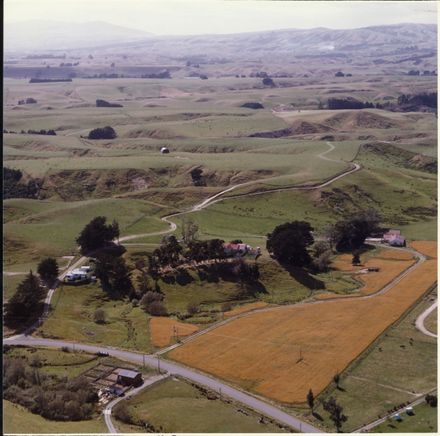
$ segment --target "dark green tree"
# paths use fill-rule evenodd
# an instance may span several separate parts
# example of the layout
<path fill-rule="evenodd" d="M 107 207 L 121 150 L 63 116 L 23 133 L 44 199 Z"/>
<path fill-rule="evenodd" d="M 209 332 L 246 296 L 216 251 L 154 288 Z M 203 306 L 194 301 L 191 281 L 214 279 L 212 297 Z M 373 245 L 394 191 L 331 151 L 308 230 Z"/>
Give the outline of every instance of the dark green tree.
<path fill-rule="evenodd" d="M 315 401 L 314 395 L 311 388 L 309 391 L 307 395 L 307 403 L 310 408 L 312 413 L 313 413 L 314 407 L 314 399 Z"/>
<path fill-rule="evenodd" d="M 220 259 L 225 258 L 225 254 L 223 244 L 224 244 L 224 240 L 218 239 L 210 239 L 212 240 L 208 240 L 208 246 L 207 244 L 208 252 L 208 257 L 212 259 Z"/>
<path fill-rule="evenodd" d="M 59 273 L 58 265 L 56 259 L 49 257 L 44 259 L 38 264 L 37 271 L 40 276 L 42 280 L 51 285 L 57 278 Z"/>
<path fill-rule="evenodd" d="M 133 289 L 133 285 L 130 276 L 130 272 L 123 257 L 115 257 L 112 263 L 112 266 L 110 272 L 110 285 L 113 291 L 115 291 L 121 295 L 128 295 Z"/>
<path fill-rule="evenodd" d="M 340 380 L 340 375 L 341 374 L 337 373 L 333 376 L 333 380 L 335 383 L 337 388 L 339 389 L 340 385 L 339 386 Z"/>
<path fill-rule="evenodd" d="M 373 209 L 367 209 L 369 210 L 359 212 L 350 216 L 350 217 L 335 224 L 332 235 L 333 241 L 338 251 L 353 251 L 359 249 L 363 244 L 366 238 L 377 229 L 380 221 L 379 214 Z"/>
<path fill-rule="evenodd" d="M 43 303 L 46 293 L 44 289 L 40 284 L 39 278 L 30 271 L 24 280 L 19 284 L 15 293 L 8 301 L 5 305 L 5 313 L 4 317 L 5 323 L 9 326 L 17 326 L 25 323 L 39 313 L 42 309 Z"/>
<path fill-rule="evenodd" d="M 115 131 L 112 127 L 108 126 L 107 126 L 103 128 L 98 128 L 94 129 L 89 132 L 88 139 L 113 139 L 117 136 Z"/>
<path fill-rule="evenodd" d="M 360 265 L 361 263 L 360 256 L 360 252 L 357 250 L 356 249 L 353 253 L 352 261 L 352 265 Z"/>
<path fill-rule="evenodd" d="M 269 252 L 281 263 L 285 263 L 300 267 L 307 266 L 311 263 L 311 258 L 307 250 L 308 247 L 313 244 L 314 240 L 312 234 L 313 229 L 309 223 L 304 221 L 295 221 L 283 224 L 276 227 L 273 232 L 267 235 L 267 242 L 266 246 Z"/>
<path fill-rule="evenodd" d="M 323 401 L 323 406 L 324 410 L 328 412 L 330 416 L 330 418 L 334 423 L 338 434 L 341 430 L 342 424 L 348 420 L 347 416 L 343 414 L 343 409 L 336 401 L 333 397 L 330 397 L 328 401 Z"/>
<path fill-rule="evenodd" d="M 106 225 L 106 217 L 98 216 L 91 220 L 84 228 L 76 240 L 81 249 L 81 253 L 85 254 L 103 247 L 111 243 L 114 239 L 119 237 L 119 226 L 115 220 L 111 225 Z"/>

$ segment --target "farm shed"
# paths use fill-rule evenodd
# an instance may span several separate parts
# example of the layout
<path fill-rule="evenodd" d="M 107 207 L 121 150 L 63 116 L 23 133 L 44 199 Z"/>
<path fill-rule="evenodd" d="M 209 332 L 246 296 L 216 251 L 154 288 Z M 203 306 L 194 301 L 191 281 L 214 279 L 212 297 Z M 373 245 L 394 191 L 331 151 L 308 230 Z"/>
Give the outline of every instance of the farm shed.
<path fill-rule="evenodd" d="M 131 370 L 123 369 L 119 369 L 118 372 L 117 382 L 123 385 L 128 386 L 138 386 L 142 384 L 142 375 L 140 372 Z"/>
<path fill-rule="evenodd" d="M 166 147 L 162 147 L 160 150 L 161 154 L 166 154 L 170 153 L 170 150 Z"/>
<path fill-rule="evenodd" d="M 406 241 L 404 237 L 402 236 L 396 236 L 396 237 L 390 240 L 389 243 L 390 246 L 401 247 L 407 246 L 406 245 Z"/>

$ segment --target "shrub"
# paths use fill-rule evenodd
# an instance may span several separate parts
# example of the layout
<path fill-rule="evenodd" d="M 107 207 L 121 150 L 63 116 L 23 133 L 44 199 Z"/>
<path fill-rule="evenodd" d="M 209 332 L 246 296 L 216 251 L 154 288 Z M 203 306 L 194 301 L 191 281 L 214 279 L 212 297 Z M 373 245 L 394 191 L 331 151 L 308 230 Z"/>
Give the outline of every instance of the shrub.
<path fill-rule="evenodd" d="M 117 136 L 115 131 L 112 127 L 108 126 L 107 126 L 103 128 L 96 128 L 89 132 L 88 139 L 113 139 Z"/>
<path fill-rule="evenodd" d="M 436 395 L 427 394 L 425 397 L 425 400 L 428 405 L 432 407 L 437 407 L 437 404 L 438 400 Z"/>
<path fill-rule="evenodd" d="M 194 315 L 199 312 L 200 308 L 198 304 L 194 303 L 189 303 L 187 306 L 187 310 L 190 315 Z"/>
<path fill-rule="evenodd" d="M 106 321 L 106 314 L 104 310 L 100 308 L 98 309 L 96 309 L 94 313 L 94 322 L 98 324 L 104 324 Z"/>
<path fill-rule="evenodd" d="M 233 304 L 229 302 L 226 302 L 222 304 L 221 309 L 222 312 L 227 312 L 231 310 L 232 310 Z"/>
<path fill-rule="evenodd" d="M 155 301 L 148 305 L 147 310 L 148 313 L 154 316 L 166 316 L 167 312 L 165 306 L 159 301 Z"/>

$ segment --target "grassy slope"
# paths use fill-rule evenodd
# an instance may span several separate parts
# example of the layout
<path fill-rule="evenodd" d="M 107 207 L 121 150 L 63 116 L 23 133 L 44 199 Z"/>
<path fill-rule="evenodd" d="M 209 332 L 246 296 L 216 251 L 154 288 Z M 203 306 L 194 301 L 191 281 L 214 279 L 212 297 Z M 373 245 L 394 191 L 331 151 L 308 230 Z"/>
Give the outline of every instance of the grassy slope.
<path fill-rule="evenodd" d="M 22 407 L 5 400 L 3 402 L 3 421 L 4 425 L 3 429 L 6 434 L 14 433 L 23 434 L 32 434 L 36 433 L 51 434 L 86 433 L 97 433 L 102 434 L 108 432 L 102 417 L 95 419 L 86 421 L 66 422 L 49 421 L 36 414 L 33 414 Z"/>
<path fill-rule="evenodd" d="M 259 423 L 260 416 L 248 410 L 246 415 L 237 411 L 244 407 L 233 403 L 228 403 L 219 399 L 209 400 L 196 388 L 184 381 L 171 378 L 154 387 L 146 390 L 128 402 L 129 410 L 139 419 L 145 420 L 161 431 L 167 433 L 177 432 L 182 433 L 188 432 L 195 433 L 253 433 L 280 432 L 280 428 L 272 423 L 263 424 Z M 143 432 L 141 427 L 124 424 L 117 420 L 117 428 L 123 432 Z"/>
<path fill-rule="evenodd" d="M 5 252 L 6 269 L 15 264 L 22 264 L 37 263 L 43 256 L 57 256 L 71 254 L 76 254 L 76 248 L 75 239 L 86 224 L 93 218 L 100 215 L 106 216 L 110 223 L 114 218 L 119 222 L 121 235 L 160 231 L 166 229 L 167 225 L 159 220 L 158 216 L 162 213 L 162 209 L 141 200 L 123 199 L 113 199 L 91 200 L 70 203 L 66 202 L 57 202 L 22 199 L 5 200 L 5 208 L 8 221 L 4 228 L 8 240 L 13 241 L 9 247 L 6 243 Z M 16 249 L 15 242 L 23 244 L 20 250 Z"/>
<path fill-rule="evenodd" d="M 38 331 L 41 336 L 58 337 L 73 341 L 98 343 L 125 348 L 130 348 L 141 351 L 151 351 L 148 317 L 139 307 L 133 308 L 131 303 L 125 301 L 109 300 L 104 293 L 97 285 L 77 286 L 68 286 L 64 285 L 56 291 L 52 301 L 53 312 L 43 325 Z M 93 318 L 94 311 L 98 308 L 102 308 L 107 313 L 107 323 L 102 325 L 94 323 Z"/>

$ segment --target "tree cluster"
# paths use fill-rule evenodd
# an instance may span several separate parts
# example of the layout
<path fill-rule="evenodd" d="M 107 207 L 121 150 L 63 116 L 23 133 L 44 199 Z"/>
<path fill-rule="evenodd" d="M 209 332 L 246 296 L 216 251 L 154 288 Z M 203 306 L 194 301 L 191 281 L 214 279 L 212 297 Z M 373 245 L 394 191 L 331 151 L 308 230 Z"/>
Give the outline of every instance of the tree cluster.
<path fill-rule="evenodd" d="M 31 179 L 26 183 L 22 181 L 23 175 L 20 170 L 12 169 L 5 167 L 3 169 L 3 181 L 4 185 L 3 192 L 3 199 L 14 198 L 37 198 L 40 188 L 38 181 Z"/>
<path fill-rule="evenodd" d="M 88 139 L 96 140 L 99 139 L 113 139 L 117 136 L 115 131 L 111 126 L 107 126 L 103 128 L 97 128 L 90 131 L 88 135 Z"/>
<path fill-rule="evenodd" d="M 122 107 L 124 106 L 120 104 L 107 102 L 106 100 L 98 99 L 96 101 L 96 107 Z"/>
<path fill-rule="evenodd" d="M 39 278 L 30 271 L 30 272 L 18 286 L 13 296 L 9 299 L 5 305 L 5 309 L 4 318 L 5 324 L 12 327 L 26 324 L 28 321 L 41 313 L 43 308 L 43 303 L 46 293 L 44 289 L 40 284 Z"/>
<path fill-rule="evenodd" d="M 147 291 L 144 295 L 140 301 L 140 305 L 142 309 L 151 315 L 156 316 L 166 316 L 167 312 L 165 307 L 163 303 L 163 294 L 159 293 L 160 292 Z"/>
<path fill-rule="evenodd" d="M 375 108 L 375 104 L 371 102 L 363 102 L 350 98 L 342 99 L 344 98 L 330 98 L 327 102 L 328 109 L 334 110 L 345 109 L 358 109 L 371 108 Z"/>
<path fill-rule="evenodd" d="M 397 102 L 399 106 L 426 106 L 430 108 L 437 108 L 437 92 L 430 93 L 423 93 L 412 95 L 407 95 L 403 94 L 399 96 Z"/>
<path fill-rule="evenodd" d="M 157 73 L 153 73 L 145 74 L 141 75 L 141 78 L 145 78 L 162 79 L 170 79 L 171 77 L 169 70 L 164 70 Z"/>
<path fill-rule="evenodd" d="M 343 414 L 343 408 L 336 401 L 332 396 L 327 401 L 323 401 L 323 406 L 324 410 L 328 412 L 332 421 L 335 425 L 337 432 L 341 432 L 342 424 L 348 420 L 347 416 Z"/>
<path fill-rule="evenodd" d="M 131 296 L 133 289 L 133 285 L 131 280 L 130 271 L 123 257 L 106 252 L 100 253 L 96 256 L 96 264 L 95 273 L 96 277 L 100 279 L 103 290 L 113 295 L 120 297 L 127 296 Z"/>
<path fill-rule="evenodd" d="M 257 102 L 249 102 L 242 104 L 240 107 L 252 109 L 264 109 L 264 107 L 261 103 Z"/>
<path fill-rule="evenodd" d="M 345 219 L 337 222 L 331 229 L 329 233 L 330 240 L 335 246 L 337 251 L 354 251 L 359 249 L 364 243 L 366 238 L 373 232 L 377 230 L 380 220 L 379 214 L 373 209 L 369 209 L 354 214 Z"/>
<path fill-rule="evenodd" d="M 56 136 L 56 132 L 52 129 L 47 130 L 43 129 L 38 130 L 28 129 L 27 132 L 23 130 L 21 130 L 20 134 L 32 134 L 43 135 Z"/>
<path fill-rule="evenodd" d="M 76 241 L 80 247 L 81 253 L 84 254 L 104 247 L 110 244 L 115 239 L 119 237 L 119 224 L 114 220 L 112 224 L 106 225 L 106 217 L 98 216 L 91 220 L 84 228 L 81 232 Z"/>
<path fill-rule="evenodd" d="M 262 81 L 262 83 L 264 86 L 275 87 L 277 87 L 276 86 L 272 78 L 268 77 L 264 77 Z"/>
<path fill-rule="evenodd" d="M 72 78 L 59 78 L 55 79 L 43 78 L 31 78 L 29 82 L 30 83 L 40 83 L 65 82 L 72 82 Z"/>
<path fill-rule="evenodd" d="M 23 360 L 6 356 L 3 361 L 3 392 L 4 398 L 14 403 L 20 404 L 31 412 L 48 419 L 60 421 L 77 421 L 91 418 L 98 400 L 96 392 L 85 378 L 70 379 L 47 375 L 34 366 Z"/>
<path fill-rule="evenodd" d="M 43 281 L 50 285 L 57 279 L 59 272 L 58 265 L 56 259 L 49 257 L 44 259 L 38 264 L 37 271 Z"/>
<path fill-rule="evenodd" d="M 427 404 L 431 407 L 437 407 L 438 400 L 436 395 L 431 394 L 427 394 L 425 397 L 425 400 Z"/>
<path fill-rule="evenodd" d="M 30 104 L 34 104 L 37 103 L 37 100 L 33 98 L 28 98 L 24 99 L 18 100 L 18 105 Z"/>
<path fill-rule="evenodd" d="M 190 173 L 194 186 L 206 186 L 206 184 L 203 177 L 203 170 L 200 168 L 193 168 Z"/>

